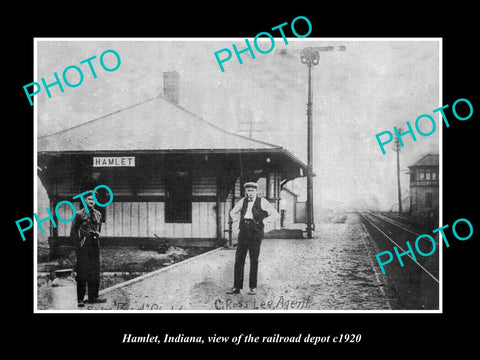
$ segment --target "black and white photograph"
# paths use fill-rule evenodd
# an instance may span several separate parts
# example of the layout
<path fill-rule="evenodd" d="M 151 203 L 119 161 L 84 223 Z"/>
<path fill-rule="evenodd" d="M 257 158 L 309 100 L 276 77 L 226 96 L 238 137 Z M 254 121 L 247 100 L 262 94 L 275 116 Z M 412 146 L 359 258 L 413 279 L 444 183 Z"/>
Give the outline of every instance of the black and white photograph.
<path fill-rule="evenodd" d="M 443 5 L 350 3 L 265 4 L 267 12 L 245 3 L 202 4 L 66 4 L 42 3 L 8 7 L 4 23 L 4 154 L 2 164 L 8 198 L 4 202 L 3 282 L 5 351 L 23 355 L 28 349 L 36 358 L 72 356 L 134 358 L 158 358 L 166 356 L 224 357 L 301 356 L 347 358 L 390 356 L 435 357 L 453 349 L 459 355 L 474 353 L 478 242 L 477 175 L 478 102 L 474 9 L 464 3 Z"/>
<path fill-rule="evenodd" d="M 36 205 L 37 223 L 30 231 L 35 231 L 36 312 L 400 312 L 404 311 L 437 312 L 442 310 L 441 238 L 438 229 L 441 223 L 442 151 L 442 71 L 442 38 L 341 38 L 275 37 L 264 35 L 253 39 L 165 38 L 35 38 L 36 83 L 26 88 L 26 100 L 35 102 Z M 469 116 L 469 100 L 455 103 L 458 117 Z M 468 224 L 457 224 L 459 236 L 468 236 Z"/>

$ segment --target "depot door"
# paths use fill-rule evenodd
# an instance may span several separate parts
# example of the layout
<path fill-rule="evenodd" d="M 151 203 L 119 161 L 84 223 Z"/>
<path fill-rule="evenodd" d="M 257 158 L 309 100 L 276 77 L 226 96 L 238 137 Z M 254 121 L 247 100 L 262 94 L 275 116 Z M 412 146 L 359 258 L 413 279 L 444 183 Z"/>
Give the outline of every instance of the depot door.
<path fill-rule="evenodd" d="M 191 173 L 188 171 L 177 171 L 173 172 L 170 172 L 167 178 L 166 185 L 165 219 L 165 222 L 172 223 L 178 222 L 183 223 L 190 223 L 192 218 L 192 184 Z"/>

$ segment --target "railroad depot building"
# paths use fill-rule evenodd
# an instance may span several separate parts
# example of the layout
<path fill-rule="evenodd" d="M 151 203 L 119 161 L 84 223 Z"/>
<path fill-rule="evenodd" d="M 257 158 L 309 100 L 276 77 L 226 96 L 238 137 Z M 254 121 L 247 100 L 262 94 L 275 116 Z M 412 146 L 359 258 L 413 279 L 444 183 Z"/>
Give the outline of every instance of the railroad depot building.
<path fill-rule="evenodd" d="M 438 214 L 439 200 L 439 154 L 426 154 L 414 164 L 408 167 L 410 175 L 410 210 L 412 215 L 417 215 L 424 216 L 430 213 L 434 213 Z"/>
<path fill-rule="evenodd" d="M 107 185 L 113 192 L 113 201 L 106 208 L 98 207 L 102 214 L 102 245 L 138 245 L 166 240 L 176 246 L 190 246 L 213 247 L 235 243 L 238 228 L 230 222 L 229 211 L 243 195 L 243 182 L 256 181 L 263 184 L 266 198 L 279 209 L 281 188 L 287 182 L 306 174 L 307 166 L 284 148 L 225 131 L 178 105 L 178 84 L 174 73 L 166 73 L 164 94 L 60 132 L 37 138 L 38 176 L 47 192 L 50 210 L 63 200 L 73 201 L 71 197 L 100 185 Z M 69 236 L 71 222 L 65 223 L 58 221 L 55 229 L 50 222 L 49 244 L 52 257 L 63 246 L 71 246 Z M 64 219 L 71 219 L 72 211 L 68 204 L 59 206 L 59 216 Z M 100 203 L 108 203 L 108 191 L 98 196 Z M 78 210 L 82 203 L 77 199 L 75 205 Z M 280 228 L 280 220 L 274 227 Z"/>

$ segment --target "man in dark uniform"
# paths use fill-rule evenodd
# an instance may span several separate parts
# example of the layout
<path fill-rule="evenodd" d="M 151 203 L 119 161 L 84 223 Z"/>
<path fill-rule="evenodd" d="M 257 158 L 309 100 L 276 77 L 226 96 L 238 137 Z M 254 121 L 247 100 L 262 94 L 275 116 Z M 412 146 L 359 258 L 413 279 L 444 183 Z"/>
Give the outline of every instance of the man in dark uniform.
<path fill-rule="evenodd" d="M 98 298 L 100 275 L 100 264 L 99 241 L 101 222 L 101 213 L 94 208 L 95 203 L 93 198 L 91 190 L 85 197 L 87 208 L 83 208 L 77 212 L 72 223 L 70 235 L 76 247 L 76 273 L 77 291 L 78 307 L 84 307 L 84 297 L 88 285 L 88 303 L 102 303 L 107 300 Z"/>
<path fill-rule="evenodd" d="M 234 222 L 240 220 L 238 242 L 235 258 L 234 273 L 234 284 L 232 289 L 227 292 L 227 294 L 238 294 L 243 287 L 245 262 L 247 251 L 249 254 L 250 263 L 249 286 L 250 289 L 248 294 L 253 295 L 256 293 L 258 268 L 258 260 L 260 252 L 261 243 L 264 233 L 264 223 L 272 222 L 281 217 L 267 199 L 257 196 L 257 191 L 258 185 L 253 182 L 248 182 L 244 184 L 246 196 L 239 201 L 231 211 L 230 214 Z"/>

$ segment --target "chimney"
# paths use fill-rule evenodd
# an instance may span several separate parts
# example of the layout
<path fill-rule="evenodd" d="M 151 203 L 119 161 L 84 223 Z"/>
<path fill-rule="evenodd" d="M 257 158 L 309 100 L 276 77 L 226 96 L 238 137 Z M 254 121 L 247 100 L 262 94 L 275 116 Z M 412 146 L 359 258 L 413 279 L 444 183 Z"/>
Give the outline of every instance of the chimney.
<path fill-rule="evenodd" d="M 176 104 L 178 104 L 179 96 L 179 74 L 175 71 L 171 71 L 169 72 L 165 72 L 163 73 L 164 85 L 164 97 L 170 101 Z"/>

